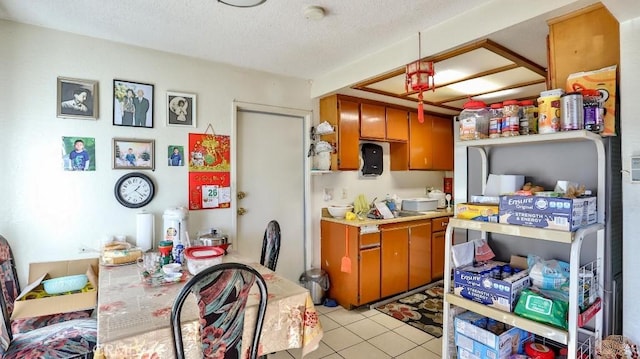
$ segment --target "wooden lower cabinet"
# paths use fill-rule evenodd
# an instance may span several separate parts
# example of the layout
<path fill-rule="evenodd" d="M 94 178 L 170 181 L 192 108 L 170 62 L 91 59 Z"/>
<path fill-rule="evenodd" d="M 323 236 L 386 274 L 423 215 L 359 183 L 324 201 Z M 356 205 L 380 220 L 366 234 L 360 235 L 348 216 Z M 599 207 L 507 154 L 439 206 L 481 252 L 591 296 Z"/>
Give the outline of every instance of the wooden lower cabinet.
<path fill-rule="evenodd" d="M 380 247 L 373 247 L 375 248 L 364 249 L 360 250 L 359 269 L 359 292 L 358 303 L 368 303 L 380 299 L 380 284 L 381 263 L 380 259 L 381 253 Z"/>
<path fill-rule="evenodd" d="M 400 293 L 408 290 L 408 262 L 409 250 L 408 246 L 409 240 L 409 226 L 405 223 L 381 226 L 381 296 L 385 297 Z"/>
<path fill-rule="evenodd" d="M 445 245 L 445 231 L 450 217 L 443 217 L 441 218 L 432 219 L 432 231 L 431 241 L 432 257 L 431 261 L 432 275 L 433 280 L 444 278 Z"/>
<path fill-rule="evenodd" d="M 432 231 L 431 220 L 423 220 L 411 225 L 409 229 L 409 288 L 412 289 L 430 283 L 432 278 L 431 257 L 431 240 Z"/>

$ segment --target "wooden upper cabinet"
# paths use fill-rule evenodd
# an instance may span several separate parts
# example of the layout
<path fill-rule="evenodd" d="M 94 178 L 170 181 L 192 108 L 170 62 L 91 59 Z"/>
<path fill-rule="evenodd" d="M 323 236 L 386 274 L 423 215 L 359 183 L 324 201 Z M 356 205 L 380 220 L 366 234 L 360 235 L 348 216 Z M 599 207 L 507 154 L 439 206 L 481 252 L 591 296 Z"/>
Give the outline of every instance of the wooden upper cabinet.
<path fill-rule="evenodd" d="M 386 140 L 386 114 L 385 107 L 386 106 L 366 103 L 361 103 L 360 112 L 360 137 L 362 138 L 378 140 Z"/>
<path fill-rule="evenodd" d="M 386 109 L 386 139 L 390 141 L 408 141 L 408 111 L 406 110 L 399 109 L 388 107 Z"/>
<path fill-rule="evenodd" d="M 329 142 L 337 148 L 337 153 L 332 155 L 331 170 L 357 170 L 360 164 L 359 159 L 359 103 L 353 100 L 342 98 L 334 95 L 320 99 L 320 121 L 327 121 L 336 128 L 336 132 L 333 134 L 322 136 L 322 139 Z"/>
<path fill-rule="evenodd" d="M 430 116 L 425 115 L 425 119 L 424 123 L 419 123 L 417 112 L 411 112 L 409 116 L 409 170 L 423 170 L 432 169 L 433 162 L 432 157 L 432 121 Z"/>
<path fill-rule="evenodd" d="M 430 116 L 432 123 L 432 152 L 433 164 L 432 168 L 435 170 L 441 170 L 452 171 L 454 166 L 453 153 L 453 147 L 454 143 L 453 138 L 453 122 L 452 118 L 448 118 L 435 116 Z"/>
<path fill-rule="evenodd" d="M 619 23 L 615 18 L 600 2 L 588 7 L 548 21 L 549 29 L 549 73 L 551 88 L 565 88 L 566 80 L 570 74 L 578 72 L 596 70 L 605 67 L 619 64 L 620 52 L 620 44 Z"/>

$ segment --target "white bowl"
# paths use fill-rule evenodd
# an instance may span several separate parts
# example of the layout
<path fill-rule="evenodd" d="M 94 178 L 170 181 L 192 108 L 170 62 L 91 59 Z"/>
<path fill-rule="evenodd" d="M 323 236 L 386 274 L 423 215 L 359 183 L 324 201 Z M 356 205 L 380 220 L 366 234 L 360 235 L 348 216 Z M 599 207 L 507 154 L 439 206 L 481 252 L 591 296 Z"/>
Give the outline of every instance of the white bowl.
<path fill-rule="evenodd" d="M 330 205 L 328 208 L 328 213 L 335 218 L 340 219 L 344 218 L 346 213 L 350 211 L 354 208 L 352 205 Z"/>
<path fill-rule="evenodd" d="M 182 268 L 181 264 L 177 263 L 170 263 L 162 266 L 162 269 L 165 274 L 179 273 L 180 272 Z"/>

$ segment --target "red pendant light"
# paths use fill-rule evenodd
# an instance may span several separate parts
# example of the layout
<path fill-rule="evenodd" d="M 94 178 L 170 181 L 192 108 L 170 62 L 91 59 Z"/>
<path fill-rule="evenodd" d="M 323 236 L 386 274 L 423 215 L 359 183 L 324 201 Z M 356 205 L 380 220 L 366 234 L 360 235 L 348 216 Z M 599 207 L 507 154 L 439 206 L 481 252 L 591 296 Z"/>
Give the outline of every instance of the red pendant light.
<path fill-rule="evenodd" d="M 418 120 L 421 124 L 424 122 L 423 99 L 423 91 L 431 89 L 435 92 L 434 79 L 435 70 L 433 62 L 421 59 L 421 36 L 418 32 L 419 46 L 419 53 L 418 60 L 410 63 L 406 65 L 406 74 L 405 91 L 411 90 L 419 92 L 418 97 Z"/>

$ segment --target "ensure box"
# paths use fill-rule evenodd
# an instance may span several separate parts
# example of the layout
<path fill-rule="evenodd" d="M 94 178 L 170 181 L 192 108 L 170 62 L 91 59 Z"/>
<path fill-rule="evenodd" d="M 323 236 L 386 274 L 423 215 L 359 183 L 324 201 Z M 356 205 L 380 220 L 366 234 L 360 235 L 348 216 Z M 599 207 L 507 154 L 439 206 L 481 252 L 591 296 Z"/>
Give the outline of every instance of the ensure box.
<path fill-rule="evenodd" d="M 581 227 L 596 223 L 597 219 L 596 205 L 597 201 L 596 197 L 588 197 L 571 199 L 567 198 L 532 196 L 505 195 L 500 197 L 499 214 L 499 222 L 504 223 L 565 231 L 574 231 Z"/>
<path fill-rule="evenodd" d="M 456 316 L 454 320 L 455 338 L 455 343 L 458 348 L 466 350 L 471 354 L 481 358 L 507 358 L 512 354 L 522 352 L 524 342 L 533 339 L 531 334 L 519 328 L 514 327 L 505 331 L 498 335 L 484 328 L 475 325 L 474 322 L 478 322 L 482 316 L 471 311 L 467 311 Z"/>
<path fill-rule="evenodd" d="M 485 272 L 490 271 L 492 267 L 505 264 L 503 262 L 492 262 L 480 267 L 468 266 L 455 269 L 454 274 L 454 293 L 465 298 L 505 311 L 511 312 L 515 307 L 519 295 L 522 290 L 530 286 L 530 280 L 528 274 L 528 270 L 523 270 L 508 277 L 501 279 L 494 278 Z"/>

